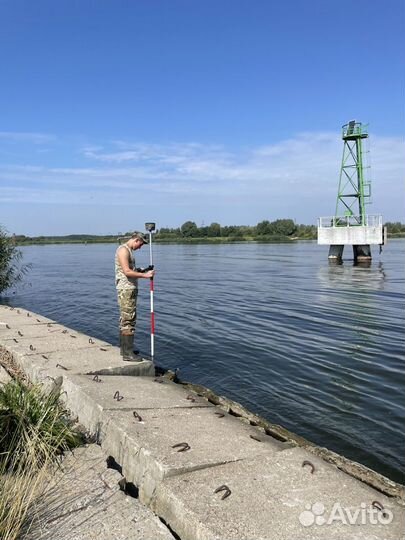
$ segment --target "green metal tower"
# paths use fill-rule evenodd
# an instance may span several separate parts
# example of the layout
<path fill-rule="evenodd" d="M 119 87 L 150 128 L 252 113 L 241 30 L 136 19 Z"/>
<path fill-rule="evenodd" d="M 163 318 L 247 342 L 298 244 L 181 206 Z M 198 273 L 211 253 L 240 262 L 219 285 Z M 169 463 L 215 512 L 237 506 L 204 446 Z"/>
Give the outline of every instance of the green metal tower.
<path fill-rule="evenodd" d="M 343 153 L 335 215 L 335 221 L 337 226 L 342 225 L 347 225 L 349 220 L 350 225 L 366 225 L 366 214 L 365 205 L 371 203 L 371 186 L 370 182 L 364 180 L 362 139 L 368 138 L 367 126 L 363 126 L 360 122 L 350 121 L 349 123 L 342 126 L 342 138 L 344 142 Z"/>

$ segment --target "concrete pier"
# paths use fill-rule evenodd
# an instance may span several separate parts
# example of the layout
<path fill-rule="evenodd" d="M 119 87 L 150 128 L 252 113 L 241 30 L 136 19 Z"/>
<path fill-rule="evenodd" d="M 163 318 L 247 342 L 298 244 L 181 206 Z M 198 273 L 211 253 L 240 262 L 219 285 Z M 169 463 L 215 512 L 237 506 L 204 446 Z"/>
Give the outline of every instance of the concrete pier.
<path fill-rule="evenodd" d="M 118 349 L 109 344 L 64 327 L 56 322 L 26 311 L 0 306 L 0 356 L 9 371 L 19 373 L 50 388 L 61 388 L 62 398 L 71 412 L 97 441 L 105 458 L 112 458 L 121 468 L 127 482 L 138 487 L 139 502 L 154 512 L 182 540 L 292 540 L 303 539 L 370 540 L 398 540 L 405 537 L 405 488 L 362 466 L 314 445 L 285 429 L 264 429 L 260 420 L 251 415 L 235 414 L 235 407 L 225 407 L 226 398 L 206 398 L 211 393 L 189 386 L 176 384 L 165 377 L 132 377 L 127 362 L 122 362 Z M 135 528 L 119 538 L 140 539 Z M 98 540 L 110 537 L 97 535 Z"/>

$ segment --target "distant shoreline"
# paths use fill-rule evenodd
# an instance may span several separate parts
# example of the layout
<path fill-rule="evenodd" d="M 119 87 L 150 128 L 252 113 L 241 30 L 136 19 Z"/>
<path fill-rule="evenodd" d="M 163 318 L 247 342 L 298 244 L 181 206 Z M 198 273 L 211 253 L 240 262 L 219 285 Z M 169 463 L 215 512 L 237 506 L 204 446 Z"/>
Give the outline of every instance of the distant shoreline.
<path fill-rule="evenodd" d="M 190 238 L 165 238 L 153 237 L 155 243 L 166 244 L 225 244 L 251 242 L 264 243 L 294 243 L 304 241 L 314 241 L 317 237 L 291 237 L 279 236 L 247 237 L 222 237 Z M 104 243 L 118 244 L 119 236 L 93 236 L 78 238 L 72 238 L 72 236 L 62 236 L 60 237 L 35 237 L 22 240 L 16 239 L 15 244 L 20 247 L 24 246 L 35 245 L 70 244 L 106 244 Z M 397 239 L 405 238 L 405 233 L 388 234 L 388 239 Z"/>

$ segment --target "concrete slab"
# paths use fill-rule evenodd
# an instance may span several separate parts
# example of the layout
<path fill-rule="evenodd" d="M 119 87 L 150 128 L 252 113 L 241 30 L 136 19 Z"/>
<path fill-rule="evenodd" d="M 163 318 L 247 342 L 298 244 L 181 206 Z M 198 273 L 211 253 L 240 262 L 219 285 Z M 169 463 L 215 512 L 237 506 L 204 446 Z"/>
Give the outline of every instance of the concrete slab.
<path fill-rule="evenodd" d="M 75 375 L 65 372 L 63 380 L 63 388 L 64 392 L 62 399 L 66 405 L 79 420 L 92 434 L 99 434 L 104 421 L 102 413 L 106 410 L 125 410 L 152 409 L 200 407 L 214 407 L 207 401 L 194 394 L 194 402 L 186 398 L 190 393 L 178 385 L 169 381 L 165 381 L 160 384 L 150 377 L 136 377 L 116 376 L 112 377 Z"/>
<path fill-rule="evenodd" d="M 166 479 L 157 487 L 151 506 L 183 540 L 307 540 L 399 540 L 403 538 L 405 527 L 405 509 L 386 496 L 363 484 L 300 448 L 295 448 L 282 451 L 270 456 L 264 456 L 197 471 Z M 214 492 L 220 485 L 227 485 L 231 491 L 229 497 L 222 499 L 224 492 Z M 382 504 L 388 515 L 385 519 L 382 512 L 372 507 L 373 502 Z M 311 465 L 304 464 L 307 460 L 315 466 L 313 474 Z"/>
<path fill-rule="evenodd" d="M 52 334 L 42 337 L 28 337 L 8 338 L 2 339 L 2 344 L 6 347 L 13 353 L 22 355 L 43 354 L 47 354 L 54 351 L 72 351 L 78 349 L 82 349 L 92 347 L 89 343 L 85 346 L 79 341 L 77 339 L 71 338 L 69 334 Z"/>
<path fill-rule="evenodd" d="M 1 339 L 10 339 L 23 337 L 28 338 L 45 337 L 53 333 L 62 331 L 64 327 L 59 325 L 50 323 L 46 324 L 35 323 L 26 325 L 14 324 L 10 325 L 10 324 L 3 323 L 0 327 L 0 333 Z"/>
<path fill-rule="evenodd" d="M 26 310 L 21 308 L 12 308 L 8 306 L 0 305 L 0 322 L 6 323 L 10 326 L 15 326 L 20 325 L 22 326 L 42 323 L 40 324 L 55 323 L 55 321 L 46 317 L 37 314 Z"/>
<path fill-rule="evenodd" d="M 8 372 L 0 365 L 0 385 L 2 384 L 6 384 L 12 380 L 12 379 Z"/>
<path fill-rule="evenodd" d="M 106 454 L 113 456 L 122 467 L 124 475 L 139 488 L 139 498 L 144 503 L 148 505 L 156 488 L 165 477 L 181 474 L 185 472 L 261 455 L 272 455 L 284 448 L 282 443 L 265 434 L 258 429 L 242 422 L 228 414 L 220 418 L 215 407 L 193 408 L 143 410 L 139 408 L 136 412 L 142 417 L 134 417 L 133 411 L 109 412 L 103 417 L 109 421 L 104 421 L 101 431 L 102 448 Z M 189 448 L 182 452 L 180 447 L 174 447 L 181 443 L 188 444 Z"/>
<path fill-rule="evenodd" d="M 168 530 L 151 511 L 142 506 L 139 501 L 125 495 L 120 489 L 123 479 L 119 472 L 107 468 L 104 456 L 100 448 L 94 444 L 88 447 L 76 449 L 73 454 L 66 457 L 49 482 L 49 485 L 41 502 L 35 509 L 37 517 L 28 535 L 26 540 L 53 540 L 57 538 L 65 540 L 156 540 L 173 540 L 173 537 Z"/>

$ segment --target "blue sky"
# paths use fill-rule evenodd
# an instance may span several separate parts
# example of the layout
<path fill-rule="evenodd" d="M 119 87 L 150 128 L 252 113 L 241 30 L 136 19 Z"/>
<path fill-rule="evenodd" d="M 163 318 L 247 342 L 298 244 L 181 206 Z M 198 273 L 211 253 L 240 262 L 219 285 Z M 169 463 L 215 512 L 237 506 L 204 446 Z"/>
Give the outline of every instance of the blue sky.
<path fill-rule="evenodd" d="M 383 213 L 385 220 L 404 220 L 405 148 L 404 144 L 405 8 L 404 0 L 286 0 L 282 2 L 258 0 L 84 0 L 36 1 L 4 0 L 0 2 L 0 223 L 13 233 L 30 235 L 88 233 L 115 233 L 143 227 L 144 221 L 153 220 L 160 226 L 178 226 L 190 218 L 198 223 L 255 224 L 263 219 L 292 218 L 301 223 L 315 223 L 318 217 L 334 213 L 342 148 L 340 126 L 353 118 L 370 125 L 368 158 L 374 198 L 370 213 Z"/>

